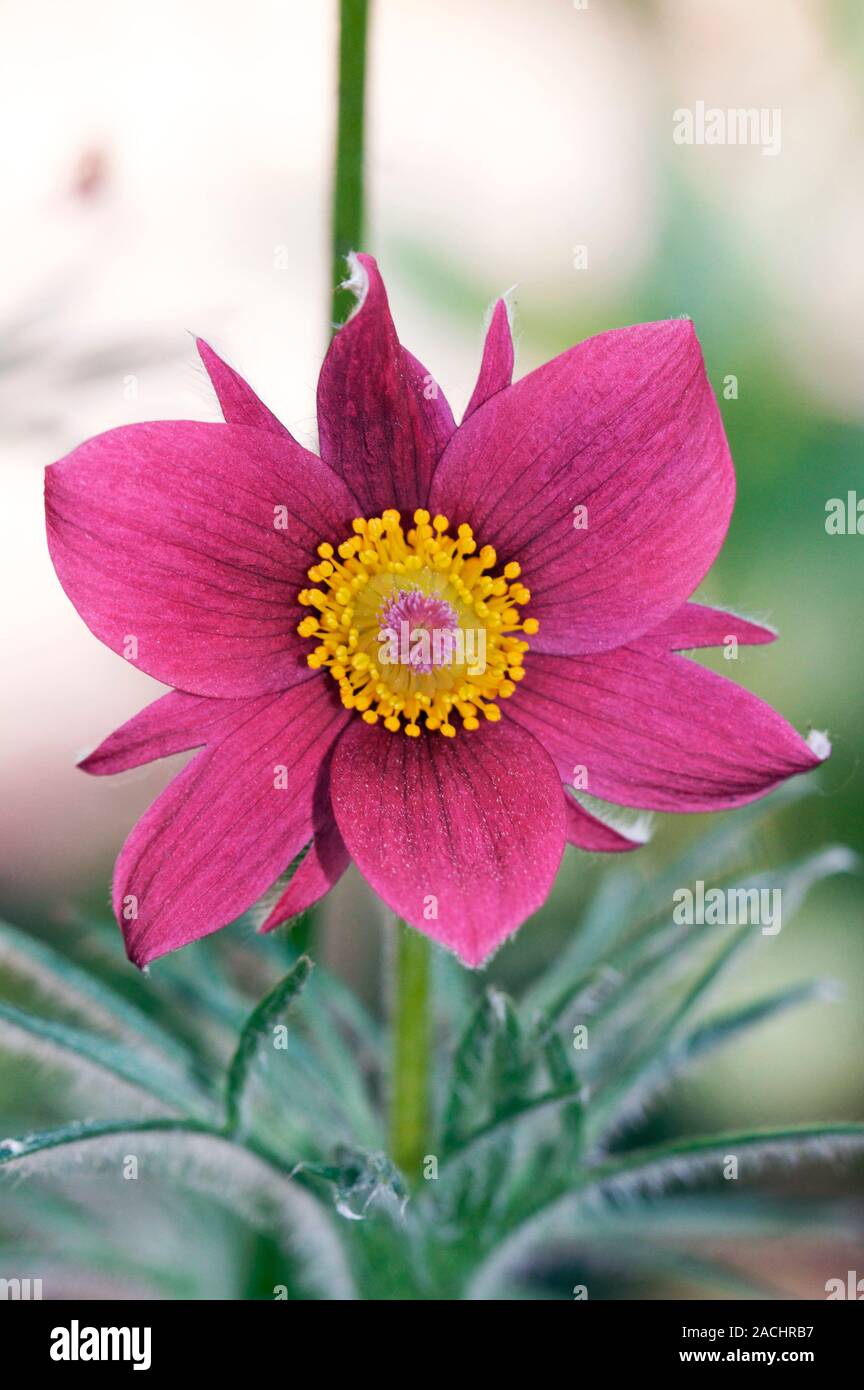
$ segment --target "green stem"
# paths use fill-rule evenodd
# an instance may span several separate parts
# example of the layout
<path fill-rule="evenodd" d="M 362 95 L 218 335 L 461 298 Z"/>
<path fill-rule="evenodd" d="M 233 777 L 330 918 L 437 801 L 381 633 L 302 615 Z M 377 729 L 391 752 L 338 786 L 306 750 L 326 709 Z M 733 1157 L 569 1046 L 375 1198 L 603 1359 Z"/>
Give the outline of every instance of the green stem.
<path fill-rule="evenodd" d="M 393 978 L 391 1112 L 391 1148 L 394 1161 L 411 1182 L 419 1180 L 428 1142 L 430 1022 L 429 1017 L 430 953 L 429 941 L 418 932 L 398 923 Z"/>
<path fill-rule="evenodd" d="M 355 301 L 351 293 L 339 287 L 345 276 L 345 258 L 350 251 L 361 249 L 364 226 L 364 199 L 363 176 L 364 170 L 365 82 L 369 0 L 340 0 L 339 21 L 338 107 L 332 213 L 332 323 L 335 329 L 344 322 Z"/>

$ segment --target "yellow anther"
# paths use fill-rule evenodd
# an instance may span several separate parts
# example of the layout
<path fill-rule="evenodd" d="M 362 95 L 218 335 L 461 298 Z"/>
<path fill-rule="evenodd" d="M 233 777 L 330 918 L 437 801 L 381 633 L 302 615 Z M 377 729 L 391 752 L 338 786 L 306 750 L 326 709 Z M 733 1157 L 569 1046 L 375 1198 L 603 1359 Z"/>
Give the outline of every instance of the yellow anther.
<path fill-rule="evenodd" d="M 380 723 L 390 732 L 454 738 L 459 730 L 470 735 L 485 720 L 494 724 L 502 718 L 498 701 L 511 697 L 523 675 L 523 656 L 540 624 L 519 612 L 531 598 L 529 590 L 517 581 L 521 572 L 515 561 L 496 572 L 497 558 L 494 546 L 478 548 L 471 525 L 463 523 L 451 533 L 448 517 L 418 507 L 413 514 L 414 529 L 404 530 L 400 511 L 390 507 L 377 516 L 352 519 L 352 533 L 336 546 L 324 540 L 316 548 L 318 560 L 308 571 L 313 587 L 299 591 L 299 603 L 313 610 L 298 623 L 299 635 L 316 643 L 306 660 L 313 670 L 325 668 L 336 681 L 343 707 L 356 711 L 370 727 Z M 399 651 L 395 656 L 382 646 L 384 614 L 395 604 L 398 615 L 415 612 L 414 594 L 434 617 L 439 610 L 447 621 L 440 631 L 424 617 L 408 635 L 409 645 L 423 635 L 431 641 L 447 633 L 447 645 L 431 648 L 415 659 Z"/>

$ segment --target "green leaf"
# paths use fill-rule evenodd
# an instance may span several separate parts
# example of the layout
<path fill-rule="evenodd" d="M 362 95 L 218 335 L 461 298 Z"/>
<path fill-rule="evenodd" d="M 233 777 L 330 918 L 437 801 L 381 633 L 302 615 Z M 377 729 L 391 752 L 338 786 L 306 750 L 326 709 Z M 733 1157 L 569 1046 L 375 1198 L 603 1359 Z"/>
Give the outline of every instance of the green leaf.
<path fill-rule="evenodd" d="M 680 1042 L 669 1059 L 670 1070 L 675 1075 L 686 1066 L 725 1045 L 738 1039 L 763 1023 L 768 1022 L 790 1010 L 812 1002 L 832 1001 L 837 996 L 837 987 L 829 981 L 810 981 L 791 986 L 748 1003 L 702 1024 Z"/>
<path fill-rule="evenodd" d="M 100 1178 L 99 1191 L 104 1195 L 105 1175 L 121 1173 L 124 1157 L 133 1151 L 140 1160 L 138 1194 L 148 1182 L 152 1201 L 159 1202 L 164 1185 L 183 1188 L 216 1203 L 251 1226 L 276 1240 L 290 1263 L 292 1285 L 302 1287 L 302 1297 L 321 1299 L 353 1299 L 353 1281 L 329 1211 L 273 1157 L 241 1145 L 205 1125 L 155 1120 L 142 1123 L 113 1123 L 70 1126 L 0 1145 L 0 1165 L 31 1179 L 61 1179 L 71 1172 Z"/>
<path fill-rule="evenodd" d="M 854 869 L 858 858 L 845 846 L 828 846 L 790 864 L 744 877 L 739 873 L 732 875 L 727 873 L 705 876 L 706 890 L 715 887 L 725 890 L 736 888 L 781 888 L 783 895 L 783 920 L 788 924 L 811 887 L 825 877 Z M 670 881 L 664 908 L 632 931 L 611 958 L 611 963 L 622 973 L 630 974 L 643 966 L 662 965 L 666 960 L 674 967 L 676 952 L 666 951 L 668 946 L 722 930 L 715 927 L 682 928 L 671 921 L 673 893 L 689 881 L 681 877 L 676 884 Z M 682 938 L 682 930 L 686 930 L 687 936 Z"/>
<path fill-rule="evenodd" d="M 671 1035 L 665 1047 L 645 1068 L 630 1095 L 630 1105 L 643 1113 L 657 1092 L 692 1065 L 722 1047 L 737 1040 L 761 1024 L 805 1003 L 832 998 L 832 991 L 826 982 L 813 981 L 787 988 L 707 1021 L 677 1042 Z"/>
<path fill-rule="evenodd" d="M 580 1096 L 571 1105 L 564 1106 L 561 1116 L 561 1124 L 564 1135 L 570 1141 L 568 1147 L 581 1148 L 583 1129 L 583 1107 L 578 1076 L 562 1040 L 558 1034 L 552 1034 L 546 1041 L 543 1048 L 543 1053 L 553 1092 L 559 1095 L 567 1093 L 576 1093 Z"/>
<path fill-rule="evenodd" d="M 475 1009 L 456 1051 L 444 1124 L 443 1140 L 445 1153 L 476 1129 L 478 1116 L 486 1116 L 484 1129 L 490 1129 L 508 1114 L 521 1108 L 530 1085 L 535 1059 L 530 1052 L 536 1047 L 533 1039 L 526 1045 L 513 1001 L 499 991 L 489 986 Z"/>
<path fill-rule="evenodd" d="M 580 1084 L 559 1089 L 552 1089 L 531 1097 L 507 1110 L 498 1112 L 488 1121 L 468 1134 L 457 1143 L 453 1144 L 447 1154 L 448 1167 L 456 1161 L 463 1162 L 478 1151 L 486 1141 L 500 1136 L 524 1121 L 563 1107 L 581 1103 L 582 1089 Z"/>
<path fill-rule="evenodd" d="M 729 927 L 697 926 L 686 928 L 660 920 L 645 928 L 641 936 L 628 941 L 613 957 L 613 964 L 618 973 L 618 983 L 610 986 L 594 1013 L 592 1031 L 595 1037 L 602 1026 L 602 1046 L 595 1046 L 586 1054 L 587 1080 L 593 1085 L 608 1081 L 621 1087 L 623 1073 L 630 1065 L 623 1044 L 628 1041 L 628 1023 L 637 1027 L 637 1045 L 647 1066 L 647 1049 L 653 1046 L 652 1038 L 644 1030 L 644 1022 L 665 1007 L 671 980 L 681 974 L 693 953 L 701 951 L 719 933 L 735 930 Z M 843 847 L 829 847 L 781 869 L 718 886 L 761 888 L 779 887 L 783 895 L 784 922 L 788 924 L 810 887 L 830 874 L 848 871 L 855 865 L 855 856 Z M 764 940 L 756 928 L 750 927 L 754 946 Z"/>
<path fill-rule="evenodd" d="M 208 1099 L 192 1083 L 179 1078 L 167 1068 L 115 1039 L 106 1038 L 75 1026 L 28 1013 L 10 1004 L 0 1004 L 0 1022 L 39 1043 L 39 1052 L 46 1046 L 70 1065 L 83 1064 L 97 1067 L 130 1085 L 147 1093 L 171 1109 L 200 1115 L 209 1113 Z"/>
<path fill-rule="evenodd" d="M 86 1011 L 88 1017 L 98 1026 L 120 1030 L 123 1041 L 139 1045 L 143 1043 L 168 1059 L 183 1073 L 188 1075 L 191 1060 L 188 1053 L 173 1036 L 155 1023 L 148 1015 L 94 975 L 32 935 L 0 921 L 0 963 L 8 964 L 14 974 L 23 974 L 34 982 L 47 997 Z"/>
<path fill-rule="evenodd" d="M 490 1001 L 495 1013 L 495 1025 L 492 1062 L 492 1073 L 490 1079 L 490 1098 L 495 1113 L 519 1103 L 524 1096 L 529 1085 L 533 1064 L 526 1054 L 519 1018 L 512 1000 L 498 990 L 491 990 Z"/>
<path fill-rule="evenodd" d="M 473 1011 L 457 1047 L 453 1062 L 443 1129 L 443 1142 L 445 1150 L 454 1144 L 467 1124 L 468 1118 L 481 1102 L 480 1087 L 484 1068 L 490 1052 L 494 1036 L 494 1014 L 488 994 L 485 990 Z"/>
<path fill-rule="evenodd" d="M 711 879 L 736 877 L 752 859 L 754 842 L 764 825 L 778 813 L 811 797 L 818 790 L 815 778 L 804 776 L 789 779 L 768 796 L 714 818 L 707 831 L 686 847 L 645 888 L 643 900 L 643 915 L 653 916 L 662 910 L 675 888 L 696 878 L 706 878 L 705 865 L 711 865 Z"/>
<path fill-rule="evenodd" d="M 767 1193 L 731 1192 L 729 1183 L 721 1190 L 674 1193 L 662 1192 L 654 1196 L 640 1193 L 637 1200 L 621 1202 L 594 1192 L 574 1194 L 574 1211 L 578 1213 L 579 1230 L 594 1234 L 602 1241 L 618 1233 L 623 1238 L 640 1240 L 655 1234 L 666 1240 L 687 1243 L 721 1240 L 739 1241 L 743 1238 L 754 1240 L 787 1236 L 818 1242 L 828 1239 L 858 1243 L 861 1213 L 854 1200 L 813 1198 L 808 1196 L 775 1197 Z"/>
<path fill-rule="evenodd" d="M 613 1129 L 617 1128 L 634 1113 L 640 1113 L 644 1094 L 653 1086 L 669 1064 L 669 1058 L 682 1032 L 694 1012 L 743 948 L 753 943 L 752 926 L 746 925 L 734 933 L 686 991 L 683 997 L 647 1046 L 641 1046 L 635 1059 L 596 1099 L 592 1099 L 587 1118 L 587 1135 L 590 1146 L 602 1143 Z"/>
<path fill-rule="evenodd" d="M 225 1134 L 235 1134 L 242 1125 L 247 1086 L 252 1067 L 265 1040 L 269 1041 L 273 1026 L 306 984 L 312 969 L 312 962 L 304 955 L 277 985 L 252 1012 L 245 1025 L 228 1071 L 225 1106 Z"/>
<path fill-rule="evenodd" d="M 753 838 L 760 825 L 785 807 L 812 795 L 816 787 L 811 778 L 790 779 L 768 797 L 716 818 L 714 825 L 650 880 L 636 867 L 617 863 L 601 880 L 593 900 L 584 911 L 579 927 L 564 950 L 557 953 L 546 972 L 529 988 L 522 1000 L 526 1016 L 541 1011 L 593 970 L 615 966 L 623 949 L 652 926 L 668 919 L 672 891 L 695 877 L 705 877 L 704 865 L 711 865 L 711 885 L 730 877 L 752 853 Z"/>
<path fill-rule="evenodd" d="M 739 1176 L 747 1177 L 769 1162 L 796 1162 L 812 1157 L 826 1159 L 864 1151 L 864 1123 L 840 1122 L 810 1124 L 687 1138 L 635 1151 L 610 1159 L 587 1172 L 581 1184 L 582 1189 L 627 1195 L 639 1189 L 657 1190 L 671 1182 L 691 1182 L 714 1169 L 719 1176 L 725 1156 L 732 1155 L 740 1159 Z"/>
<path fill-rule="evenodd" d="M 634 911 L 644 892 L 644 879 L 641 873 L 627 865 L 619 866 L 616 862 L 614 873 L 607 873 L 601 880 L 597 890 L 584 912 L 578 928 L 547 970 L 529 987 L 522 999 L 523 1016 L 560 1013 L 567 1006 L 568 998 L 586 986 L 608 967 L 607 962 L 619 939 L 631 925 Z"/>
<path fill-rule="evenodd" d="M 67 1145 L 122 1134 L 183 1131 L 190 1132 L 213 1132 L 210 1126 L 190 1120 L 174 1120 L 167 1118 L 155 1118 L 141 1121 L 75 1121 L 52 1129 L 34 1132 L 17 1138 L 8 1138 L 0 1141 L 0 1166 L 12 1164 L 48 1149 L 61 1148 Z"/>
<path fill-rule="evenodd" d="M 691 1184 L 712 1173 L 720 1176 L 726 1157 L 733 1155 L 739 1159 L 739 1177 L 745 1180 L 772 1162 L 795 1163 L 809 1158 L 828 1159 L 864 1152 L 864 1123 L 849 1123 L 803 1125 L 687 1138 L 634 1151 L 575 1174 L 569 1189 L 518 1210 L 512 1218 L 507 1232 L 502 1231 L 491 1255 L 474 1271 L 465 1297 L 483 1299 L 535 1251 L 570 1235 L 575 1236 L 609 1214 L 608 1202 L 627 1220 L 637 1222 L 645 1211 L 644 1198 L 649 1194 L 657 1220 L 662 1224 L 666 1203 L 659 1195 L 673 1183 Z M 725 1198 L 730 1204 L 741 1200 L 737 1196 Z"/>
<path fill-rule="evenodd" d="M 383 1061 L 382 1035 L 361 1005 L 340 982 L 319 971 L 316 975 L 314 989 L 300 1001 L 295 1018 L 308 1038 L 310 1052 L 317 1068 L 316 1083 L 320 1089 L 322 1081 L 332 1094 L 344 1119 L 345 1132 L 365 1149 L 374 1150 L 385 1146 L 386 1125 L 367 1084 L 367 1074 L 380 1071 Z"/>

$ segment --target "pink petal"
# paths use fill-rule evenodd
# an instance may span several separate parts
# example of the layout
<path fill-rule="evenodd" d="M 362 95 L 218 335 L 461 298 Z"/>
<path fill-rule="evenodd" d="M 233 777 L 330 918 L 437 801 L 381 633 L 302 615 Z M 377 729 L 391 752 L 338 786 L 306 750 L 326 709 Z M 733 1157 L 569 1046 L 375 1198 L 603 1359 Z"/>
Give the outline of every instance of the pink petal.
<path fill-rule="evenodd" d="M 323 897 L 340 880 L 351 859 L 332 817 L 319 828 L 309 849 L 285 890 L 260 928 L 260 932 L 267 932 L 299 915 Z"/>
<path fill-rule="evenodd" d="M 140 965 L 223 927 L 252 905 L 267 890 L 314 835 L 319 804 L 315 794 L 335 738 L 350 716 L 339 704 L 332 681 L 311 680 L 288 692 L 252 699 L 237 713 L 229 732 L 197 754 L 136 825 L 121 851 L 115 872 L 113 902 L 131 960 Z"/>
<path fill-rule="evenodd" d="M 226 423 L 262 429 L 287 437 L 296 443 L 290 433 L 264 404 L 244 379 L 231 368 L 204 340 L 197 338 L 196 345 L 219 402 Z"/>
<path fill-rule="evenodd" d="M 381 277 L 373 257 L 359 254 L 353 264 L 361 298 L 352 318 L 336 333 L 323 364 L 318 385 L 318 416 L 321 457 L 343 478 L 361 502 L 364 515 L 380 514 L 384 509 L 395 507 L 407 513 L 427 504 L 430 484 L 437 461 L 455 428 L 452 414 L 440 388 L 423 366 L 399 344 Z"/>
<path fill-rule="evenodd" d="M 511 725 L 489 724 L 450 740 L 435 734 L 412 739 L 354 720 L 337 744 L 332 767 L 332 800 L 337 822 L 350 854 L 372 887 L 396 914 L 458 955 L 466 965 L 478 966 L 543 903 L 554 879 L 564 845 L 564 810 L 560 781 L 550 760 L 531 737 Z"/>
<path fill-rule="evenodd" d="M 750 693 L 681 656 L 658 652 L 649 642 L 578 659 L 530 653 L 525 678 L 506 704 L 507 714 L 538 739 L 554 759 L 563 781 L 571 785 L 578 769 L 586 769 L 582 785 L 594 796 L 623 805 L 669 811 L 711 811 L 740 805 L 759 797 L 791 776 L 812 769 L 822 760 L 780 715 Z"/>
<path fill-rule="evenodd" d="M 775 641 L 778 635 L 776 630 L 729 613 L 697 603 L 686 603 L 674 612 L 655 629 L 640 638 L 640 645 L 647 643 L 665 650 L 689 650 L 697 648 L 726 645 L 733 636 L 739 645 L 763 644 Z"/>
<path fill-rule="evenodd" d="M 511 384 L 514 362 L 514 351 L 507 307 L 504 299 L 499 299 L 495 305 L 486 336 L 478 379 L 463 417 L 463 422 L 491 397 Z"/>
<path fill-rule="evenodd" d="M 308 643 L 297 637 L 296 626 L 304 614 L 296 600 L 320 541 L 345 536 L 357 507 L 344 484 L 314 456 L 285 436 L 233 425 L 165 422 L 124 427 L 92 439 L 46 471 L 46 507 L 49 549 L 63 587 L 93 633 L 109 646 L 155 678 L 193 693 L 224 697 L 245 696 L 287 687 L 306 678 Z"/>
<path fill-rule="evenodd" d="M 645 844 L 643 840 L 629 838 L 606 823 L 591 814 L 568 794 L 565 793 L 566 817 L 566 836 L 568 843 L 587 851 L 616 853 L 630 851 L 640 848 Z"/>
<path fill-rule="evenodd" d="M 80 769 L 92 775 L 110 775 L 197 747 L 217 739 L 234 725 L 239 711 L 248 705 L 244 700 L 220 700 L 173 691 L 154 701 L 112 733 L 91 753 L 77 764 Z M 308 670 L 309 678 L 315 678 L 315 672 Z"/>
<path fill-rule="evenodd" d="M 734 474 L 719 412 L 705 374 L 699 342 L 689 321 L 672 320 L 605 333 L 573 348 L 497 395 L 458 429 L 444 454 L 433 482 L 429 508 L 472 526 L 479 545 L 494 545 L 501 562 L 518 561 L 533 599 L 528 613 L 542 624 L 531 649 L 575 653 L 609 649 L 657 626 L 689 597 L 716 557 L 727 528 L 734 498 Z M 576 507 L 587 506 L 587 529 L 573 525 L 583 519 Z"/>

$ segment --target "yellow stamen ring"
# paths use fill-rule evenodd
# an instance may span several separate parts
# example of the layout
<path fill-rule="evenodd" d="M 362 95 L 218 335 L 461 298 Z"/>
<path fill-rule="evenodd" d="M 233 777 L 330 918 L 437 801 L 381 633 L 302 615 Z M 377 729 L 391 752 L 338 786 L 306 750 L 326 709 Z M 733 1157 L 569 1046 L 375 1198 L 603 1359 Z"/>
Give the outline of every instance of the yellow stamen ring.
<path fill-rule="evenodd" d="M 481 718 L 495 723 L 502 716 L 498 701 L 509 698 L 524 675 L 523 662 L 528 637 L 538 632 L 539 622 L 520 613 L 532 595 L 519 581 L 520 565 L 510 561 L 496 576 L 497 554 L 490 545 L 478 549 L 470 525 L 460 525 L 454 537 L 447 518 L 418 508 L 413 514 L 414 527 L 404 532 L 399 511 L 388 509 L 379 517 L 353 520 L 353 534 L 336 547 L 325 541 L 317 547 L 319 562 L 307 572 L 314 587 L 300 591 L 299 602 L 312 611 L 298 624 L 298 634 L 317 643 L 306 659 L 313 669 L 327 668 L 338 683 L 344 707 L 357 710 L 365 721 L 416 738 L 424 728 L 452 738 L 457 733 L 456 715 L 465 730 L 479 729 Z M 383 614 L 424 609 L 447 613 L 453 647 L 443 647 L 448 659 L 393 659 L 382 636 Z M 422 629 L 414 629 L 409 636 L 420 637 Z"/>

